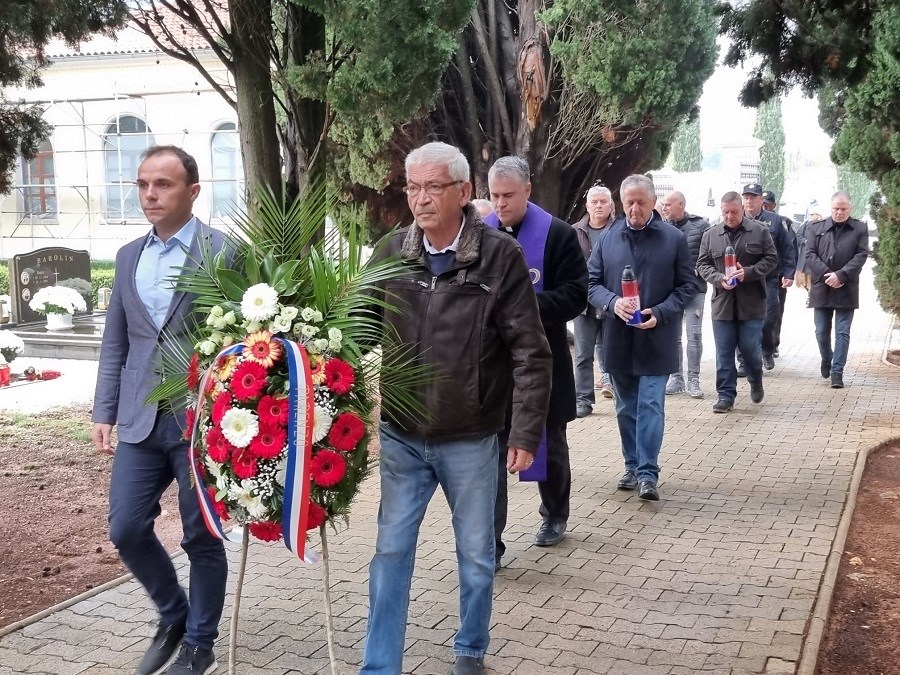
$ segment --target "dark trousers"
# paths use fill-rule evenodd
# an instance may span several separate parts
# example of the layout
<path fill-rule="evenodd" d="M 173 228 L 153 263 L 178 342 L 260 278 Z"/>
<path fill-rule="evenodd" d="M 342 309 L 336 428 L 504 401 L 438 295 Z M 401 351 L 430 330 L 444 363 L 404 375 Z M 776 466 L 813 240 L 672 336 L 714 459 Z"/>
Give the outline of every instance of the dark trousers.
<path fill-rule="evenodd" d="M 717 366 L 716 389 L 719 398 L 733 403 L 736 397 L 737 377 L 733 356 L 737 346 L 744 358 L 744 365 L 749 383 L 757 383 L 762 381 L 762 364 L 760 350 L 760 333 L 764 319 L 744 320 L 719 320 L 713 319 L 712 324 L 717 357 Z"/>
<path fill-rule="evenodd" d="M 173 416 L 160 414 L 149 437 L 137 445 L 119 441 L 113 461 L 109 502 L 110 539 L 127 567 L 144 587 L 158 610 L 161 623 L 168 624 L 186 622 L 186 642 L 210 650 L 218 634 L 218 625 L 223 609 L 227 571 L 227 563 L 223 542 L 209 534 L 202 517 L 189 473 L 188 444 L 181 439 L 181 431 Z M 180 586 L 170 557 L 154 532 L 154 521 L 161 511 L 160 498 L 174 478 L 178 484 L 178 501 L 184 535 L 181 544 L 190 560 L 189 596 Z"/>
<path fill-rule="evenodd" d="M 556 522 L 566 522 L 569 516 L 569 507 L 571 488 L 571 472 L 569 458 L 569 448 L 566 437 L 566 424 L 547 427 L 547 480 L 537 483 L 541 501 L 539 512 L 543 518 Z M 505 545 L 502 541 L 502 535 L 507 522 L 508 500 L 507 479 L 508 473 L 506 466 L 508 459 L 508 431 L 499 435 L 500 444 L 497 489 L 494 514 L 494 527 L 497 557 L 502 556 L 505 551 Z"/>
<path fill-rule="evenodd" d="M 772 356 L 777 346 L 776 330 L 781 310 L 781 304 L 779 299 L 780 285 L 781 287 L 780 275 L 766 279 L 766 293 L 767 309 L 762 331 L 762 341 L 761 343 L 763 356 Z"/>
<path fill-rule="evenodd" d="M 779 299 L 779 312 L 774 331 L 774 344 L 775 350 L 778 350 L 780 346 L 780 338 L 783 319 L 786 304 L 787 290 L 786 288 L 779 287 L 778 295 Z"/>

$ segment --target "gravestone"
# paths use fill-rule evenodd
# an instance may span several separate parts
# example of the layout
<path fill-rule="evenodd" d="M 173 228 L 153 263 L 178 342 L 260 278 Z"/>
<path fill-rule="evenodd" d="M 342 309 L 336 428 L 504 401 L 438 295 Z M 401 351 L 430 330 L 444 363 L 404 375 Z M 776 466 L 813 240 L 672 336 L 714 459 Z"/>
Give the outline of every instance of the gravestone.
<path fill-rule="evenodd" d="M 90 257 L 88 251 L 71 249 L 60 247 L 46 247 L 27 253 L 13 256 L 10 262 L 10 293 L 12 305 L 12 320 L 19 324 L 45 320 L 44 316 L 29 307 L 29 303 L 36 292 L 42 288 L 56 285 L 72 287 L 80 293 L 85 300 L 88 313 L 92 311 Z"/>

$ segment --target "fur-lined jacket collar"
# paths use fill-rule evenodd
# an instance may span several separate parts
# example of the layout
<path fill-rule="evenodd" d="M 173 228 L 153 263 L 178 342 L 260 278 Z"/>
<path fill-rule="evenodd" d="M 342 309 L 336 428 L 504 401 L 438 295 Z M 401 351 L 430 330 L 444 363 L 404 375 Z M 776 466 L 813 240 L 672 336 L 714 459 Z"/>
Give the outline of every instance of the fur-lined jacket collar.
<path fill-rule="evenodd" d="M 470 203 L 463 208 L 464 221 L 456 253 L 456 262 L 462 266 L 476 261 L 479 257 L 483 231 L 483 222 L 476 208 Z M 414 221 L 408 231 L 401 249 L 401 255 L 404 259 L 417 260 L 423 259 L 425 251 L 423 240 L 424 232 Z"/>

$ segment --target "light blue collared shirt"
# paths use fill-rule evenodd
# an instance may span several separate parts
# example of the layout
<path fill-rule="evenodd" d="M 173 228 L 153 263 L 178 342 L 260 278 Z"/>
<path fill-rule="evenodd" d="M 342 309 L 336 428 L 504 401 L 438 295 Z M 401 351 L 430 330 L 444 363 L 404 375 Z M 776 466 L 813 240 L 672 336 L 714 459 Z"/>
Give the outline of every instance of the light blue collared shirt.
<path fill-rule="evenodd" d="M 152 230 L 148 235 L 135 271 L 135 283 L 137 291 L 148 313 L 158 329 L 162 329 L 174 292 L 174 283 L 170 278 L 179 275 L 179 268 L 184 266 L 197 226 L 196 217 L 192 217 L 182 228 L 164 243 Z"/>

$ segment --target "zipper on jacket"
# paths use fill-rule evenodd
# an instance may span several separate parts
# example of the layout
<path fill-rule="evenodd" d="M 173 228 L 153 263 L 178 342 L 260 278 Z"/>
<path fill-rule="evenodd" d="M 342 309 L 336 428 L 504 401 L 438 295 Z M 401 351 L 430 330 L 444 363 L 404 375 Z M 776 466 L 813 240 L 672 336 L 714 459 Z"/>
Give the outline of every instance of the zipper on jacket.
<path fill-rule="evenodd" d="M 436 282 L 438 278 L 437 276 L 433 276 L 431 281 L 430 290 L 433 291 L 435 290 Z"/>
<path fill-rule="evenodd" d="M 491 288 L 488 286 L 482 283 L 480 283 L 479 286 L 488 293 L 492 292 L 491 291 Z"/>

